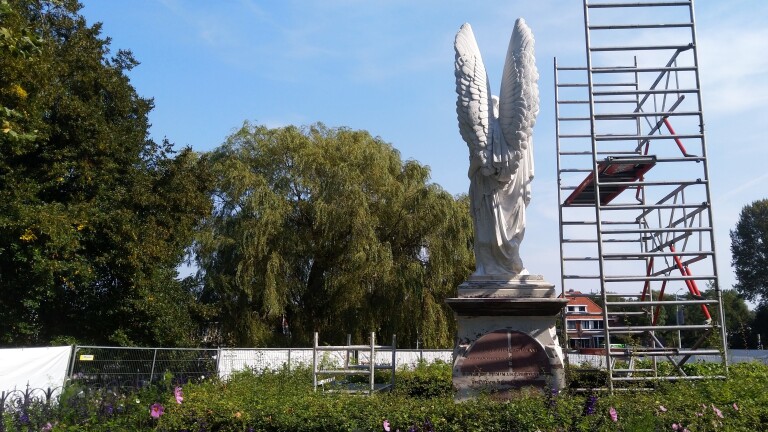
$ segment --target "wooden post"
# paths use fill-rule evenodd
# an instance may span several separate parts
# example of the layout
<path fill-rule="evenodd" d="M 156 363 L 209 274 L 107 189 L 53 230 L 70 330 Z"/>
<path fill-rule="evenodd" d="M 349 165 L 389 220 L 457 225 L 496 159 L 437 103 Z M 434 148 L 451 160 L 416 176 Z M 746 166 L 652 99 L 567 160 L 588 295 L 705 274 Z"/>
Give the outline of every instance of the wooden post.
<path fill-rule="evenodd" d="M 370 380 L 370 390 L 369 394 L 373 394 L 374 391 L 375 381 L 375 332 L 371 332 L 370 341 L 370 358 L 369 362 Z"/>
<path fill-rule="evenodd" d="M 389 390 L 394 390 L 395 383 L 396 361 L 396 336 L 397 335 L 393 334 L 392 339 L 392 349 L 391 372 L 391 389 Z"/>
<path fill-rule="evenodd" d="M 317 357 L 318 337 L 318 332 L 314 332 L 313 349 L 313 388 L 315 392 L 317 389 L 317 383 L 318 361 Z"/>
<path fill-rule="evenodd" d="M 348 348 L 346 351 L 344 369 L 348 369 L 349 367 L 350 351 Z M 347 334 L 347 347 L 351 346 L 351 334 Z"/>

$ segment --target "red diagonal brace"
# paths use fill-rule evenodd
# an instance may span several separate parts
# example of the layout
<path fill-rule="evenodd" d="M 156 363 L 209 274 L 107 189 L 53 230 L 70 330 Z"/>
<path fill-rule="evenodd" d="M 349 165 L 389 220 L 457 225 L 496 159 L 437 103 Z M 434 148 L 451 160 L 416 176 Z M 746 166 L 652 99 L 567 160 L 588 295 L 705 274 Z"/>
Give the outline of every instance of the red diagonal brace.
<path fill-rule="evenodd" d="M 656 325 L 658 321 L 658 317 L 660 312 L 661 306 L 662 305 L 657 305 L 654 314 L 652 322 L 652 325 Z M 665 288 L 666 288 L 667 281 L 663 281 L 658 300 L 662 301 L 664 297 Z"/>
<path fill-rule="evenodd" d="M 644 284 L 643 293 L 642 291 L 641 301 L 645 301 L 646 296 L 650 288 L 650 280 L 646 280 Z M 654 257 L 651 257 L 648 262 L 646 276 L 650 277 L 651 272 L 653 267 Z"/>
<path fill-rule="evenodd" d="M 676 265 L 683 276 L 693 276 L 689 268 L 683 265 L 678 255 L 673 256 Z M 686 279 L 685 282 L 691 294 L 698 297 L 701 297 L 701 294 L 694 279 Z M 702 303 L 701 308 L 707 320 L 711 320 L 711 316 L 706 305 Z M 670 245 L 670 251 L 674 253 L 675 249 L 673 245 Z"/>
<path fill-rule="evenodd" d="M 683 154 L 684 156 L 688 156 L 688 154 L 683 144 L 679 138 L 674 138 L 675 141 L 677 145 Z M 663 120 L 663 121 L 669 131 L 671 135 L 676 135 L 676 133 L 672 127 L 667 117 L 666 116 Z"/>

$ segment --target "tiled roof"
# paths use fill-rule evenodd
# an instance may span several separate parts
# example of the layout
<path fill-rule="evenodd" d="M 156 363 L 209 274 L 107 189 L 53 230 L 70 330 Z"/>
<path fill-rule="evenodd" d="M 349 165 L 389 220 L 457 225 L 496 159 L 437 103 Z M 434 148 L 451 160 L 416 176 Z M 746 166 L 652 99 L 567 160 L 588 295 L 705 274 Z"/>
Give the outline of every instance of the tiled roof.
<path fill-rule="evenodd" d="M 589 298 L 585 296 L 580 296 L 581 293 L 577 291 L 566 293 L 565 297 L 570 300 L 567 306 L 574 306 L 581 305 L 586 306 L 586 314 L 590 315 L 595 314 L 602 315 L 602 308 Z M 575 294 L 578 296 L 572 296 L 568 294 Z"/>

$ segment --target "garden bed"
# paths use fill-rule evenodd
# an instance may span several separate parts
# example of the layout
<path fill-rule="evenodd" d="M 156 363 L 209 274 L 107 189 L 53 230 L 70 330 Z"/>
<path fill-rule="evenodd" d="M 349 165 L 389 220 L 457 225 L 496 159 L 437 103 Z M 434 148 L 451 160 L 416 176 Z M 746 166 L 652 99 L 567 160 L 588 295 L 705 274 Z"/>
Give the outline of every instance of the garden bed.
<path fill-rule="evenodd" d="M 235 374 L 228 381 L 208 380 L 201 382 L 175 383 L 171 377 L 159 384 L 131 393 L 71 386 L 64 390 L 57 404 L 49 405 L 33 401 L 7 406 L 3 417 L 5 430 L 11 431 L 381 431 L 388 427 L 390 431 L 679 431 L 751 431 L 768 429 L 768 366 L 757 363 L 732 365 L 729 379 L 660 383 L 651 390 L 633 390 L 614 394 L 528 391 L 511 401 L 499 402 L 485 396 L 469 402 L 455 403 L 452 395 L 450 366 L 445 364 L 423 365 L 412 371 L 399 371 L 394 392 L 367 396 L 312 392 L 311 370 Z"/>

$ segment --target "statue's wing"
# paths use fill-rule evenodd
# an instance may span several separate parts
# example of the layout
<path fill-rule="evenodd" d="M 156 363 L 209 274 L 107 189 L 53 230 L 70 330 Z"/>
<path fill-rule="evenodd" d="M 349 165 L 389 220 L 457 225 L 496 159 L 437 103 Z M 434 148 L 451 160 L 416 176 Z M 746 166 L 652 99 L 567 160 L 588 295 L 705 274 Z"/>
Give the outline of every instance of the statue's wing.
<path fill-rule="evenodd" d="M 489 142 L 489 135 L 492 112 L 490 93 L 486 71 L 481 58 L 480 52 L 470 25 L 466 22 L 460 29 L 455 38 L 455 69 L 457 100 L 457 113 L 460 132 L 462 137 L 470 148 L 470 173 L 479 168 L 485 168 L 484 172 L 488 170 L 488 163 L 491 153 Z"/>
<path fill-rule="evenodd" d="M 525 173 L 519 173 L 528 179 L 533 177 L 532 132 L 539 110 L 539 95 L 537 82 L 539 75 L 535 64 L 534 51 L 534 39 L 531 31 L 523 19 L 519 18 L 516 22 L 511 38 L 504 67 L 500 92 L 499 115 L 499 124 L 507 149 L 500 155 L 496 154 L 494 158 L 494 165 L 498 171 L 506 172 L 509 176 L 514 175 L 520 165 L 524 168 Z"/>

